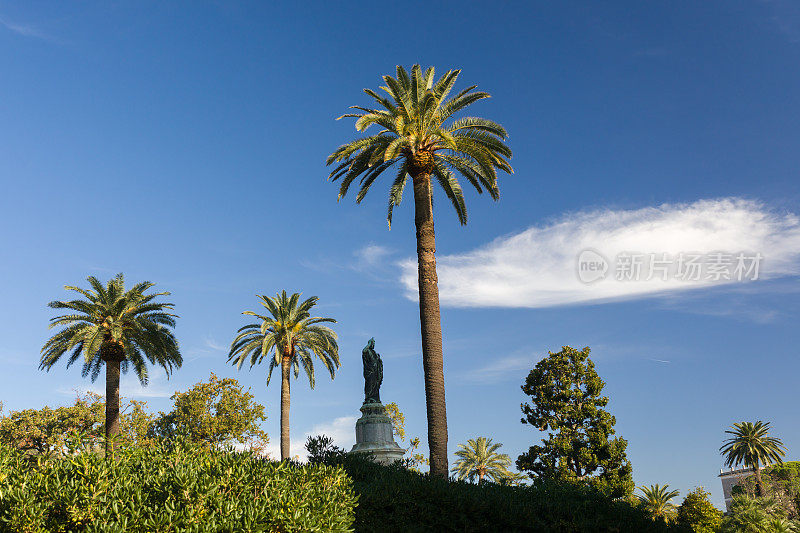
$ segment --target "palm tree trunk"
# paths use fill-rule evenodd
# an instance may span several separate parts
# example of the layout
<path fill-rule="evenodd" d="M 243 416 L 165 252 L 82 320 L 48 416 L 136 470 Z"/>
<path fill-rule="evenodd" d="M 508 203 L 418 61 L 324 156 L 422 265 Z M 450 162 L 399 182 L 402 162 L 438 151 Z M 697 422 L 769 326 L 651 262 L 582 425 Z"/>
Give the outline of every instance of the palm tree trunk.
<path fill-rule="evenodd" d="M 281 460 L 285 460 L 290 459 L 290 424 L 289 420 L 290 398 L 290 359 L 287 355 L 282 358 L 281 371 L 282 375 L 281 394 L 281 415 L 280 419 L 281 435 L 281 443 L 280 447 L 281 453 Z"/>
<path fill-rule="evenodd" d="M 758 460 L 756 460 L 754 467 L 754 472 L 756 481 L 757 495 L 760 497 L 764 497 L 766 494 L 763 485 Z"/>
<path fill-rule="evenodd" d="M 105 431 L 106 440 L 105 443 L 105 450 L 107 454 L 114 451 L 114 446 L 113 438 L 119 433 L 120 413 L 120 399 L 119 395 L 120 373 L 120 361 L 117 359 L 105 360 L 106 368 L 106 391 L 105 400 L 106 408 Z"/>
<path fill-rule="evenodd" d="M 443 356 L 439 298 L 435 253 L 435 237 L 432 204 L 432 192 L 429 174 L 413 176 L 415 208 L 415 217 L 418 263 L 419 301 L 424 375 L 428 426 L 428 440 L 430 455 L 430 473 L 436 476 L 447 478 L 448 472 L 447 443 L 448 439 L 443 368 Z"/>

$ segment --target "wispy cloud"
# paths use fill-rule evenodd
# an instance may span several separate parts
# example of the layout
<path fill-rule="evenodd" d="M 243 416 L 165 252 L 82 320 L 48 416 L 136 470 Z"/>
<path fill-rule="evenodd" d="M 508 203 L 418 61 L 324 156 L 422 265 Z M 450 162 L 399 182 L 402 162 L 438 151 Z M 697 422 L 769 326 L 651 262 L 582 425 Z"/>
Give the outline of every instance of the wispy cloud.
<path fill-rule="evenodd" d="M 519 381 L 520 374 L 531 369 L 540 358 L 541 360 L 541 355 L 535 355 L 513 356 L 513 355 L 495 360 L 490 364 L 467 372 L 462 375 L 462 379 L 468 382 L 480 384 L 492 384 L 507 380 L 512 380 Z"/>
<path fill-rule="evenodd" d="M 17 34 L 22 36 L 42 39 L 47 40 L 52 40 L 52 37 L 48 35 L 35 26 L 16 23 L 9 20 L 8 18 L 0 16 L 0 25 Z"/>
<path fill-rule="evenodd" d="M 228 352 L 228 347 L 222 345 L 217 342 L 213 338 L 209 337 L 205 337 L 204 342 L 205 346 L 214 351 Z"/>
<path fill-rule="evenodd" d="M 666 279 L 618 281 L 612 271 L 605 279 L 589 284 L 579 280 L 577 259 L 583 250 L 592 249 L 611 260 L 624 252 L 667 254 L 672 258 L 682 253 L 710 254 L 721 251 L 733 253 L 745 252 L 762 254 L 759 280 L 800 274 L 800 221 L 794 213 L 778 213 L 759 202 L 735 198 L 716 200 L 703 200 L 688 204 L 670 204 L 633 210 L 600 210 L 568 214 L 548 225 L 532 227 L 519 233 L 502 237 L 485 246 L 463 254 L 441 256 L 438 260 L 440 298 L 443 305 L 461 307 L 519 307 L 538 308 L 569 304 L 596 303 L 680 293 L 699 288 L 723 285 L 726 281 Z M 401 263 L 401 280 L 410 299 L 417 299 L 416 261 L 408 259 Z"/>
<path fill-rule="evenodd" d="M 378 265 L 390 255 L 392 254 L 392 251 L 385 247 L 371 243 L 354 252 L 354 254 L 357 260 L 355 267 L 357 269 L 361 269 L 367 267 L 374 267 Z"/>
<path fill-rule="evenodd" d="M 800 43 L 800 6 L 795 0 L 768 0 L 763 3 L 768 5 L 773 13 L 769 20 L 777 30 L 779 34 L 783 35 L 790 43 Z"/>

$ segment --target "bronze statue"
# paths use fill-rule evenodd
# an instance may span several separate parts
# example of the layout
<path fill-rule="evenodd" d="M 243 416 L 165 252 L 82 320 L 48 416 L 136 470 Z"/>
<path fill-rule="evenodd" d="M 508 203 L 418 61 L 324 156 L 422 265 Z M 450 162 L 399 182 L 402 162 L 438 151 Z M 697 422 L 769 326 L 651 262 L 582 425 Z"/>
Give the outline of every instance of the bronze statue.
<path fill-rule="evenodd" d="M 374 349 L 375 341 L 372 337 L 362 351 L 363 371 L 365 382 L 365 398 L 364 403 L 380 402 L 379 390 L 382 383 L 383 375 L 383 365 L 379 355 Z"/>

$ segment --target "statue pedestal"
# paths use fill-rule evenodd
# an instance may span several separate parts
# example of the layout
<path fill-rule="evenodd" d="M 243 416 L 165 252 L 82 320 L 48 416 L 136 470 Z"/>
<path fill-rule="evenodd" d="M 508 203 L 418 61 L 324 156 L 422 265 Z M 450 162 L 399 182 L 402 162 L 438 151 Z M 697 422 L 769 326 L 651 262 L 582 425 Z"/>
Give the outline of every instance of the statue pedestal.
<path fill-rule="evenodd" d="M 386 413 L 384 406 L 379 402 L 364 403 L 361 408 L 362 415 L 356 423 L 356 443 L 349 453 L 366 453 L 371 455 L 376 462 L 387 465 L 402 459 L 405 452 L 394 440 L 391 420 Z"/>

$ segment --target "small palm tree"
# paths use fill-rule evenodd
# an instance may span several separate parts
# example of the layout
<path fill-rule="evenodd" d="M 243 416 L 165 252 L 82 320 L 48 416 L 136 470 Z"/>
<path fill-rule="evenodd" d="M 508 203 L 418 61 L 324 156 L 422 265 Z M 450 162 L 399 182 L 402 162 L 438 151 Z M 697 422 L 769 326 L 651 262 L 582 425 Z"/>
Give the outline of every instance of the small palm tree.
<path fill-rule="evenodd" d="M 241 327 L 231 346 L 228 359 L 240 370 L 245 361 L 249 360 L 251 368 L 262 361 L 273 350 L 275 355 L 270 358 L 267 382 L 269 386 L 273 369 L 280 365 L 282 374 L 281 393 L 281 460 L 290 459 L 289 415 L 290 401 L 290 371 L 297 379 L 300 365 L 304 369 L 312 389 L 316 386 L 312 354 L 320 359 L 330 374 L 332 380 L 335 376 L 335 371 L 340 365 L 336 332 L 319 323 L 336 323 L 332 318 L 311 317 L 310 311 L 319 299 L 315 296 L 300 303 L 300 294 L 295 293 L 290 296 L 284 290 L 273 298 L 262 295 L 257 295 L 268 312 L 266 316 L 248 310 L 241 314 L 254 316 L 261 321 Z"/>
<path fill-rule="evenodd" d="M 356 203 L 361 202 L 377 178 L 391 169 L 395 173 L 389 192 L 387 220 L 391 228 L 393 208 L 399 205 L 410 176 L 413 188 L 418 261 L 419 300 L 431 470 L 434 475 L 447 477 L 447 430 L 443 367 L 442 337 L 435 255 L 436 248 L 433 215 L 433 182 L 437 183 L 452 204 L 462 226 L 468 221 L 463 192 L 456 175 L 461 174 L 480 194 L 485 190 L 493 200 L 498 200 L 497 170 L 513 173 L 507 158 L 511 158 L 511 151 L 505 143 L 508 134 L 500 124 L 481 118 L 465 117 L 449 122 L 453 115 L 475 102 L 489 97 L 488 93 L 475 91 L 474 84 L 448 99 L 461 70 L 451 70 L 435 81 L 432 66 L 423 73 L 419 65 L 413 65 L 410 76 L 403 67 L 397 65 L 397 78 L 383 76 L 385 96 L 370 89 L 363 89 L 377 103 L 377 109 L 357 106 L 351 107 L 361 112 L 342 115 L 356 119 L 355 127 L 360 132 L 375 124 L 383 129 L 377 134 L 360 138 L 341 146 L 328 157 L 327 165 L 338 163 L 328 177 L 332 181 L 340 180 L 339 199 L 344 197 L 354 180 L 360 177 Z"/>
<path fill-rule="evenodd" d="M 142 385 L 147 385 L 149 379 L 147 362 L 163 367 L 169 375 L 173 369 L 181 366 L 182 360 L 177 341 L 169 328 L 174 328 L 176 315 L 169 313 L 174 308 L 173 304 L 153 301 L 158 297 L 169 295 L 169 291 L 145 294 L 154 284 L 150 282 L 142 282 L 125 291 L 124 276 L 120 273 L 104 285 L 92 275 L 87 278 L 91 288 L 87 290 L 72 286 L 65 286 L 66 290 L 75 291 L 83 297 L 75 300 L 50 302 L 48 307 L 68 310 L 68 314 L 57 316 L 51 319 L 49 328 L 64 327 L 43 345 L 39 369 L 49 370 L 65 353 L 70 352 L 67 368 L 83 356 L 82 377 L 90 376 L 93 383 L 105 364 L 106 374 L 106 420 L 105 424 L 106 450 L 113 449 L 113 438 L 119 431 L 120 412 L 119 399 L 120 372 L 125 373 L 132 367 Z"/>
<path fill-rule="evenodd" d="M 680 493 L 676 490 L 668 490 L 669 485 L 660 486 L 656 484 L 649 487 L 640 487 L 642 494 L 638 496 L 641 506 L 653 520 L 661 520 L 668 522 L 676 516 L 678 508 L 670 501 Z"/>
<path fill-rule="evenodd" d="M 469 439 L 467 445 L 459 444 L 459 450 L 454 453 L 460 459 L 457 459 L 452 470 L 458 480 L 468 479 L 471 483 L 477 476 L 479 485 L 486 478 L 498 483 L 508 480 L 516 480 L 517 476 L 509 470 L 511 460 L 508 455 L 496 452 L 503 445 L 499 443 L 493 443 L 491 438 L 479 437 L 475 439 Z"/>
<path fill-rule="evenodd" d="M 756 421 L 758 422 L 739 422 L 724 432 L 733 436 L 725 441 L 720 449 L 721 453 L 726 457 L 725 464 L 730 467 L 740 464 L 753 469 L 755 476 L 758 495 L 764 497 L 765 493 L 760 472 L 761 465 L 768 466 L 774 463 L 782 464 L 782 456 L 786 454 L 786 449 L 780 439 L 768 436 L 770 426 L 769 422 Z"/>

